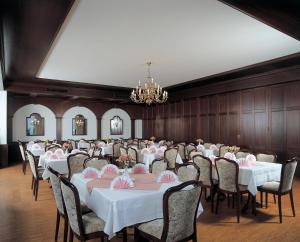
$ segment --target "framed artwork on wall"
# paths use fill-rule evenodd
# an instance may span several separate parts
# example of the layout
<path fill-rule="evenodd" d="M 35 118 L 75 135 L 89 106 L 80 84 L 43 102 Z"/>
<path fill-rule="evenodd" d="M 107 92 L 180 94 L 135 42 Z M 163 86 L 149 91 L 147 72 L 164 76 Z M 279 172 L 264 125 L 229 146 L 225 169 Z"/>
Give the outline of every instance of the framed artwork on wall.
<path fill-rule="evenodd" d="M 36 113 L 32 113 L 29 117 L 26 117 L 26 136 L 44 136 L 44 119 L 40 114 Z"/>
<path fill-rule="evenodd" d="M 123 120 L 118 116 L 114 116 L 110 121 L 110 135 L 123 135 Z"/>
<path fill-rule="evenodd" d="M 72 135 L 87 135 L 87 120 L 83 115 L 79 114 L 75 116 L 76 117 L 72 119 Z"/>

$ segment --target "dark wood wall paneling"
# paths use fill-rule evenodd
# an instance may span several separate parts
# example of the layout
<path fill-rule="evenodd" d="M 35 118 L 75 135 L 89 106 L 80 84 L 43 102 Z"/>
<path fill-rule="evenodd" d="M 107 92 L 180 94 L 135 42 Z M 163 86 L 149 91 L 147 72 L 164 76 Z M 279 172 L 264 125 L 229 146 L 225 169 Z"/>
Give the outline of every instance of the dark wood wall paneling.
<path fill-rule="evenodd" d="M 201 138 L 208 142 L 219 143 L 242 146 L 254 152 L 259 152 L 276 153 L 280 159 L 290 158 L 293 156 L 300 156 L 300 81 L 290 82 L 225 93 L 181 100 L 160 105 L 148 107 L 143 110 L 143 117 L 144 123 L 143 136 L 147 138 L 153 135 L 158 138 L 166 138 L 178 142 L 183 141 L 192 142 L 199 138 Z"/>

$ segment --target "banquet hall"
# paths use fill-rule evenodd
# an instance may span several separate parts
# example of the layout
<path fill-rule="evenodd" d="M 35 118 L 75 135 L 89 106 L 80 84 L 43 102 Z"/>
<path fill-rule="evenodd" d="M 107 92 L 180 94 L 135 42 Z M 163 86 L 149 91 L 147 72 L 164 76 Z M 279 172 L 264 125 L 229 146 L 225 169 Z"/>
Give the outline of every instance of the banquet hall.
<path fill-rule="evenodd" d="M 194 241 L 293 242 L 299 240 L 300 207 L 300 77 L 300 3 L 296 0 L 187 0 L 146 1 L 142 0 L 1 0 L 0 6 L 0 242 L 24 241 L 29 242 L 103 241 L 120 242 L 157 241 Z"/>

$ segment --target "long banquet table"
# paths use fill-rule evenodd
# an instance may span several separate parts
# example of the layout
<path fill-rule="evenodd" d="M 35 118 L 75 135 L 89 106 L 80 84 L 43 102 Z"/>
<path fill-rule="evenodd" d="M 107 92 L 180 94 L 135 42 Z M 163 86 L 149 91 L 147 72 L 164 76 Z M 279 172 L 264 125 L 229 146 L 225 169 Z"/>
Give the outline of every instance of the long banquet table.
<path fill-rule="evenodd" d="M 92 179 L 84 179 L 81 173 L 73 174 L 71 181 L 77 188 L 79 192 L 80 198 L 92 211 L 96 213 L 98 217 L 102 218 L 105 222 L 104 232 L 111 237 L 117 232 L 128 226 L 160 218 L 163 218 L 163 194 L 168 188 L 177 184 L 171 183 L 173 184 L 162 184 L 159 190 L 131 190 L 125 189 L 113 190 L 109 188 L 93 188 L 90 194 L 87 188 L 87 183 Z M 198 212 L 198 216 L 203 212 L 203 208 L 200 202 Z"/>

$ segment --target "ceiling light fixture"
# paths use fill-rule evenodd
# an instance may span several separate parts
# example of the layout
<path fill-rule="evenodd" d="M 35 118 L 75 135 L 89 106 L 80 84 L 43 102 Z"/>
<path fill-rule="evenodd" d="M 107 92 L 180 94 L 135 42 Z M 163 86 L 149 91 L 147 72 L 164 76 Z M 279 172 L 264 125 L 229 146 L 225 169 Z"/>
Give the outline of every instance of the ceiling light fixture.
<path fill-rule="evenodd" d="M 148 68 L 148 75 L 145 80 L 144 87 L 141 86 L 140 79 L 139 81 L 139 85 L 134 89 L 133 89 L 130 97 L 133 102 L 138 103 L 145 103 L 149 105 L 153 103 L 162 103 L 166 102 L 168 98 L 168 94 L 167 91 L 163 91 L 162 87 L 159 86 L 154 80 L 151 76 L 150 70 L 151 62 L 147 62 Z"/>

